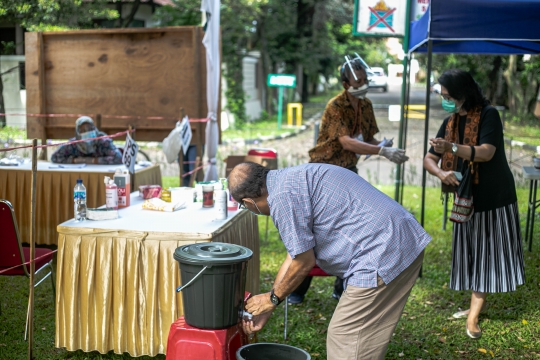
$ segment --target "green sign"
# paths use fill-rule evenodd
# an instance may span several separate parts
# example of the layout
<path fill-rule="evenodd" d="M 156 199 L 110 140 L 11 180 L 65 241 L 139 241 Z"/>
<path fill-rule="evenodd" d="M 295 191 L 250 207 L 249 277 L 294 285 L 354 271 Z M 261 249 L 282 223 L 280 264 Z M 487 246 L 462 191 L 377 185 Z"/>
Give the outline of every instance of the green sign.
<path fill-rule="evenodd" d="M 295 88 L 296 86 L 296 76 L 292 74 L 268 74 L 267 82 L 267 86 L 272 87 L 280 87 Z"/>

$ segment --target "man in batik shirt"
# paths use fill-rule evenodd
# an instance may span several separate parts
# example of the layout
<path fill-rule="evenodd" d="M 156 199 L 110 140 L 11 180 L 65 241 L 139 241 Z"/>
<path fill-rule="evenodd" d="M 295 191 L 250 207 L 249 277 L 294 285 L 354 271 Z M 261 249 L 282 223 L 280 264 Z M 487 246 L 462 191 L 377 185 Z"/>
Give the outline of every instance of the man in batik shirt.
<path fill-rule="evenodd" d="M 374 138 L 375 134 L 379 132 L 371 101 L 365 97 L 369 87 L 366 70 L 359 59 L 355 59 L 343 64 L 340 70 L 340 74 L 344 91 L 329 101 L 323 114 L 316 146 L 309 151 L 310 163 L 324 163 L 336 165 L 358 173 L 356 165 L 360 155 L 374 155 L 378 154 L 387 158 L 394 163 L 400 164 L 408 160 L 404 150 L 391 147 L 392 141 L 383 143 Z M 288 301 L 292 304 L 297 304 L 302 302 L 309 288 L 312 277 L 307 277 L 289 297 Z M 333 298 L 339 299 L 343 291 L 343 281 L 337 277 L 334 286 Z"/>

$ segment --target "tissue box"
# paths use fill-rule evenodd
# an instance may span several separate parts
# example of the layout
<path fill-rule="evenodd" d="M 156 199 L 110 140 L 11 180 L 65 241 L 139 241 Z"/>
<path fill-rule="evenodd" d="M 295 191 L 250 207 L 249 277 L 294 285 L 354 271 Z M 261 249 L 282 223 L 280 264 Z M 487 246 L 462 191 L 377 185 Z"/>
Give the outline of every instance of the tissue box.
<path fill-rule="evenodd" d="M 195 193 L 195 189 L 191 187 L 172 187 L 168 189 L 171 191 L 171 203 L 185 202 L 186 204 L 193 203 L 194 201 Z"/>
<path fill-rule="evenodd" d="M 162 187 L 158 185 L 141 185 L 143 186 L 139 186 L 139 196 L 143 198 L 144 199 L 159 198 L 161 193 Z"/>

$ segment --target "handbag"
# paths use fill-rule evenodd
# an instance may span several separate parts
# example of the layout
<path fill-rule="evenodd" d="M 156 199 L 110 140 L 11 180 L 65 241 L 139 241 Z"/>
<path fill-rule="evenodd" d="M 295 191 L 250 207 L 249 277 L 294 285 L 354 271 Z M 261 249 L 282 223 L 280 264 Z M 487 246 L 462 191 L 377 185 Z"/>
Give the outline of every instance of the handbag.
<path fill-rule="evenodd" d="M 454 202 L 450 217 L 451 222 L 464 223 L 470 220 L 474 213 L 473 196 L 472 192 L 474 173 L 473 167 L 475 154 L 474 146 L 471 146 L 471 158 L 467 167 L 463 173 L 463 177 L 454 194 Z"/>

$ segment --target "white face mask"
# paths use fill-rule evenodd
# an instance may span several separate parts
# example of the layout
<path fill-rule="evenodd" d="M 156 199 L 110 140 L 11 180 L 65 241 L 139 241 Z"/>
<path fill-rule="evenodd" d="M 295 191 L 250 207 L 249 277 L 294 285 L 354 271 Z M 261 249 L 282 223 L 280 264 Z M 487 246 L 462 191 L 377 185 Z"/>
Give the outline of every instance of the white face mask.
<path fill-rule="evenodd" d="M 369 87 L 368 84 L 364 84 L 364 85 L 358 88 L 349 87 L 347 90 L 353 97 L 360 99 L 364 99 Z"/>

